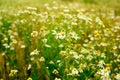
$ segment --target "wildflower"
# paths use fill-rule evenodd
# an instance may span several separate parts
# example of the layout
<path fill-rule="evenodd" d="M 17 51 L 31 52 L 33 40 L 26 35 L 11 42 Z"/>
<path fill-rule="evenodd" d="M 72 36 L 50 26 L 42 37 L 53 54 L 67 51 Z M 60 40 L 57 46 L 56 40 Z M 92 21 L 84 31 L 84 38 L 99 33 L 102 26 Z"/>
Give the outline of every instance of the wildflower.
<path fill-rule="evenodd" d="M 15 48 L 14 47 L 10 47 L 10 50 L 14 50 Z"/>
<path fill-rule="evenodd" d="M 74 58 L 76 59 L 80 58 L 78 54 L 79 53 L 75 53 L 74 55 L 73 53 Z"/>
<path fill-rule="evenodd" d="M 59 78 L 55 78 L 55 80 L 62 80 Z"/>
<path fill-rule="evenodd" d="M 57 39 L 59 38 L 59 34 L 57 32 L 55 35 L 56 40 Z M 53 34 L 54 34 L 54 33 L 53 32 Z"/>
<path fill-rule="evenodd" d="M 106 57 L 104 52 L 103 54 L 102 52 L 101 57 L 104 58 Z"/>
<path fill-rule="evenodd" d="M 102 78 L 100 79 L 105 80 L 111 80 L 109 76 L 105 75 L 104 75 L 100 77 Z"/>
<path fill-rule="evenodd" d="M 31 80 L 33 79 L 29 77 L 27 80 Z"/>
<path fill-rule="evenodd" d="M 13 74 L 15 74 L 19 71 L 17 70 L 11 70 L 12 75 Z"/>
<path fill-rule="evenodd" d="M 36 48 L 34 51 L 30 53 L 31 57 L 33 55 L 38 55 L 39 53 L 39 52 Z"/>
<path fill-rule="evenodd" d="M 51 7 L 55 10 L 59 9 L 58 8 L 58 7 L 53 6 L 55 7 Z"/>
<path fill-rule="evenodd" d="M 47 43 L 47 39 L 42 39 L 43 43 Z"/>
<path fill-rule="evenodd" d="M 29 69 L 27 70 L 31 69 L 31 64 L 29 64 L 27 69 Z"/>
<path fill-rule="evenodd" d="M 12 30 L 8 30 L 8 35 L 12 35 L 13 31 Z"/>
<path fill-rule="evenodd" d="M 74 54 L 73 55 L 78 53 L 73 50 L 72 50 L 68 53 L 70 54 Z"/>
<path fill-rule="evenodd" d="M 4 52 L 0 54 L 3 56 L 5 56 L 6 53 Z"/>
<path fill-rule="evenodd" d="M 14 39 L 15 37 L 12 35 L 10 35 L 10 39 Z"/>
<path fill-rule="evenodd" d="M 74 32 L 70 32 L 69 35 L 70 33 L 71 38 L 74 38 L 72 39 L 78 40 L 79 39 L 78 35 Z"/>
<path fill-rule="evenodd" d="M 53 29 L 53 34 L 54 34 L 56 39 L 63 39 L 67 36 L 66 35 L 64 31 L 62 31 L 59 33 L 58 33 L 54 30 Z"/>
<path fill-rule="evenodd" d="M 16 32 L 12 33 L 15 35 L 13 36 L 18 36 L 18 33 Z"/>
<path fill-rule="evenodd" d="M 76 22 L 72 22 L 71 25 L 76 26 L 78 24 Z"/>
<path fill-rule="evenodd" d="M 100 45 L 103 46 L 107 46 L 107 43 L 103 42 L 101 42 Z"/>
<path fill-rule="evenodd" d="M 101 79 L 104 80 L 111 80 L 110 77 L 110 72 L 109 67 L 101 69 L 99 72 L 96 72 L 101 75 Z"/>
<path fill-rule="evenodd" d="M 9 77 L 12 77 L 15 76 L 11 73 L 10 72 Z"/>
<path fill-rule="evenodd" d="M 77 75 L 79 73 L 77 69 L 75 68 L 72 69 L 72 74 L 75 75 Z"/>
<path fill-rule="evenodd" d="M 59 54 L 63 56 L 66 55 L 66 51 L 60 51 L 60 53 Z"/>
<path fill-rule="evenodd" d="M 98 66 L 102 68 L 104 65 L 105 64 L 103 60 L 99 61 L 99 62 Z"/>
<path fill-rule="evenodd" d="M 94 39 L 94 37 L 90 37 L 90 40 L 93 41 Z"/>
<path fill-rule="evenodd" d="M 12 39 L 12 43 L 15 44 L 17 44 L 17 40 L 16 39 Z"/>
<path fill-rule="evenodd" d="M 26 46 L 25 45 L 21 45 L 20 48 L 25 48 Z"/>
<path fill-rule="evenodd" d="M 94 57 L 91 55 L 89 55 L 85 58 L 88 59 L 90 62 Z"/>
<path fill-rule="evenodd" d="M 81 53 L 79 56 L 80 59 L 84 59 L 84 57 Z"/>
<path fill-rule="evenodd" d="M 52 73 L 57 74 L 59 73 L 55 68 Z"/>
<path fill-rule="evenodd" d="M 59 47 L 61 48 L 65 46 L 62 44 L 61 43 L 58 47 Z"/>
<path fill-rule="evenodd" d="M 7 49 L 10 48 L 10 45 L 9 45 L 5 43 L 5 44 L 2 45 Z"/>
<path fill-rule="evenodd" d="M 9 73 L 9 77 L 13 77 L 18 71 L 19 70 L 11 70 L 10 75 Z"/>
<path fill-rule="evenodd" d="M 66 37 L 65 32 L 60 32 L 59 35 L 59 39 L 64 39 Z"/>
<path fill-rule="evenodd" d="M 6 41 L 8 41 L 8 38 L 6 37 L 3 39 Z"/>
<path fill-rule="evenodd" d="M 71 11 L 67 9 L 65 9 L 65 10 L 63 11 L 67 13 Z"/>
<path fill-rule="evenodd" d="M 103 26 L 104 27 L 105 27 L 102 21 L 99 17 L 96 17 L 96 18 L 95 22 L 98 23 L 98 24 Z"/>
<path fill-rule="evenodd" d="M 67 68 L 63 71 L 66 73 L 70 72 L 69 71 Z"/>
<path fill-rule="evenodd" d="M 118 74 L 115 76 L 116 80 L 120 80 L 120 74 Z"/>
<path fill-rule="evenodd" d="M 54 64 L 54 62 L 52 60 L 48 63 L 53 64 Z"/>
<path fill-rule="evenodd" d="M 31 61 L 35 60 L 34 59 L 34 57 L 30 58 Z"/>
<path fill-rule="evenodd" d="M 54 30 L 52 30 L 52 34 L 56 35 L 54 34 L 58 33 Z"/>
<path fill-rule="evenodd" d="M 83 72 L 83 69 L 81 67 L 77 70 L 81 73 Z"/>
<path fill-rule="evenodd" d="M 28 10 L 37 10 L 37 8 L 31 7 L 27 7 Z"/>
<path fill-rule="evenodd" d="M 72 79 L 75 80 L 77 80 L 77 78 Z"/>
<path fill-rule="evenodd" d="M 31 34 L 32 37 L 37 37 L 38 36 L 38 32 L 37 31 L 33 31 Z"/>
<path fill-rule="evenodd" d="M 44 32 L 44 28 L 40 28 L 40 33 L 43 33 Z"/>
<path fill-rule="evenodd" d="M 82 68 L 85 68 L 86 67 L 86 63 L 83 64 L 82 62 L 79 66 Z"/>
<path fill-rule="evenodd" d="M 45 60 L 44 56 L 43 58 L 42 56 L 39 60 L 40 62 L 44 62 Z"/>
<path fill-rule="evenodd" d="M 117 48 L 117 46 L 114 46 L 113 49 L 116 50 Z"/>

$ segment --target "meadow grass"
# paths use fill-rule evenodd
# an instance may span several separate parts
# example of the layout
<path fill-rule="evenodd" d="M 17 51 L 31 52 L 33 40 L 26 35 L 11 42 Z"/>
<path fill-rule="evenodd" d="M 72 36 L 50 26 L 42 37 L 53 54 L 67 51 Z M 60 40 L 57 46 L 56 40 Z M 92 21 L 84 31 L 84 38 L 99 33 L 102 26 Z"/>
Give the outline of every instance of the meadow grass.
<path fill-rule="evenodd" d="M 119 4 L 120 0 L 103 0 L 99 1 L 95 0 L 55 0 L 57 1 L 51 0 L 0 0 L 0 80 L 120 80 L 120 22 L 120 6 Z"/>

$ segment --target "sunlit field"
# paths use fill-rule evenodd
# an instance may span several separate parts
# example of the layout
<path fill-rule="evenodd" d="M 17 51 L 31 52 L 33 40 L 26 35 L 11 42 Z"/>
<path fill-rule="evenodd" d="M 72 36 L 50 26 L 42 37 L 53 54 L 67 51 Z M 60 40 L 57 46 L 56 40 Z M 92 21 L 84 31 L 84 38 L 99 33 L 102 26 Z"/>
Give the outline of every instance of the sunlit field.
<path fill-rule="evenodd" d="M 120 0 L 0 0 L 0 80 L 120 80 Z"/>

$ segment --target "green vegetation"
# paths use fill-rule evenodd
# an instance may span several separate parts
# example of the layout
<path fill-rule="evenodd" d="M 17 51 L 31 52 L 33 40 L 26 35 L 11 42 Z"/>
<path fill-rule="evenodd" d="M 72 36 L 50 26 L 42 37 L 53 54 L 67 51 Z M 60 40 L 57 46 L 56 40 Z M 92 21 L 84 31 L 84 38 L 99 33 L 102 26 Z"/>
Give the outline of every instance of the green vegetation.
<path fill-rule="evenodd" d="M 120 0 L 103 0 L 97 1 L 99 0 L 0 0 L 0 80 L 120 80 L 120 22 Z"/>

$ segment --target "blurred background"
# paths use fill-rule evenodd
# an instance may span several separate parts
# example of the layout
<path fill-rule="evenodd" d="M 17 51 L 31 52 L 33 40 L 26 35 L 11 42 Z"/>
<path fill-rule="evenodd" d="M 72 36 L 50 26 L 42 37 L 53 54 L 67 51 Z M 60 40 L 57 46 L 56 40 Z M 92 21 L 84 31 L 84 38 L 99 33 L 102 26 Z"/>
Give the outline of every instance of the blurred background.
<path fill-rule="evenodd" d="M 0 0 L 0 8 L 2 8 L 8 6 L 10 6 L 7 8 L 17 6 L 18 7 L 19 5 L 19 7 L 24 5 L 25 6 L 40 6 L 45 3 L 50 3 L 54 1 L 66 3 L 67 2 L 78 2 L 76 3 L 80 2 L 78 3 L 91 4 L 95 4 L 93 5 L 98 4 L 96 5 L 100 4 L 104 6 L 107 5 L 118 7 L 120 7 L 119 4 L 120 4 L 120 0 Z"/>
<path fill-rule="evenodd" d="M 105 9 L 106 11 L 106 8 L 113 9 L 114 9 L 116 14 L 119 15 L 120 15 L 120 0 L 0 0 L 0 10 L 6 10 L 10 12 L 11 14 L 11 12 L 15 12 L 15 10 L 17 11 L 23 8 L 28 7 L 28 6 L 41 8 L 44 4 L 49 3 L 47 4 L 52 4 L 53 1 L 57 1 L 55 2 L 66 5 L 69 3 L 73 4 L 71 5 L 77 5 L 73 3 L 75 3 L 79 4 L 80 8 L 86 8 L 101 9 Z"/>

